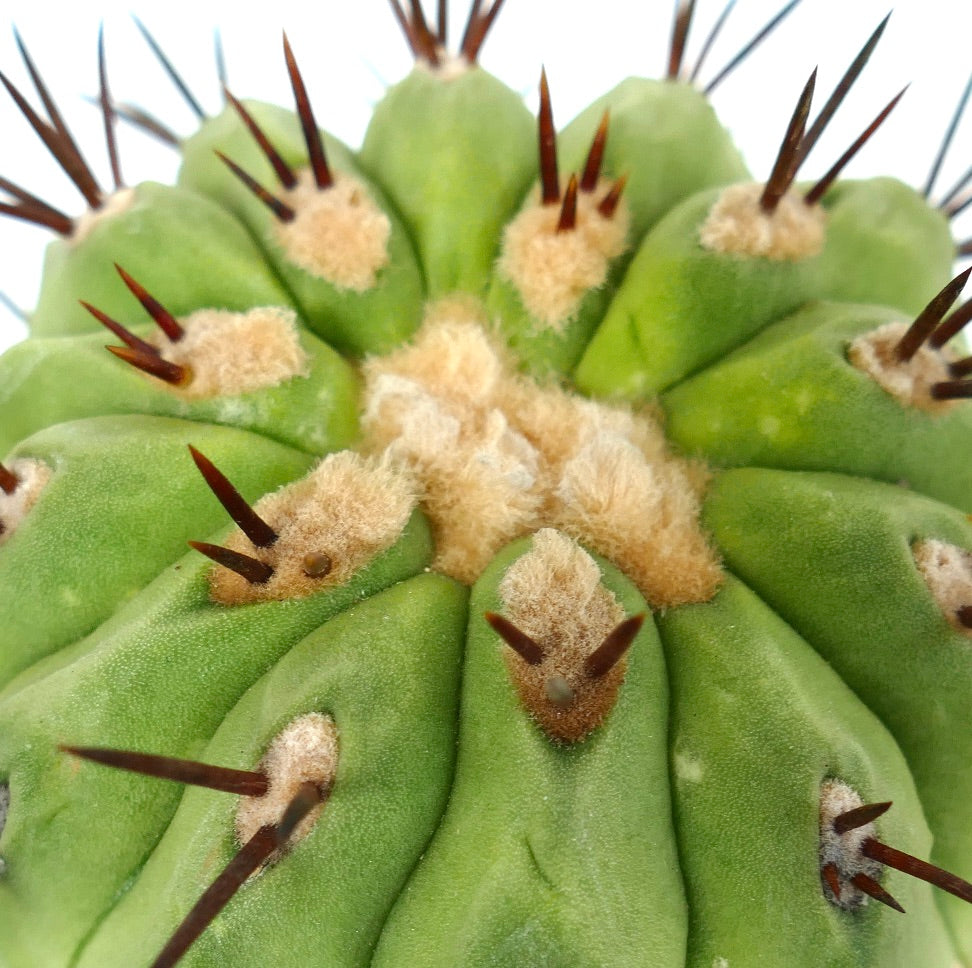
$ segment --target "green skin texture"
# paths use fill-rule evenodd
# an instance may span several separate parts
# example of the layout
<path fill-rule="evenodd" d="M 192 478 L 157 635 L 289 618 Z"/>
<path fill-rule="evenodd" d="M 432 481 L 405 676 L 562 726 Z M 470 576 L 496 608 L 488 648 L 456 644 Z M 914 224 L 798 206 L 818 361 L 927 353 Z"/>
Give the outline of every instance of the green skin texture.
<path fill-rule="evenodd" d="M 356 373 L 334 350 L 306 331 L 298 330 L 300 342 L 308 357 L 309 376 L 292 378 L 274 386 L 236 395 L 189 399 L 105 351 L 105 334 L 33 339 L 16 345 L 0 358 L 0 402 L 5 418 L 0 431 L 0 451 L 6 450 L 19 440 L 49 425 L 95 415 L 142 413 L 238 427 L 316 455 L 349 446 L 358 436 L 357 407 L 359 383 Z M 147 338 L 152 329 L 132 326 L 132 332 Z M 69 394 L 62 392 L 65 385 L 72 386 Z"/>
<path fill-rule="evenodd" d="M 186 189 L 144 182 L 135 188 L 135 201 L 128 209 L 97 224 L 81 245 L 59 238 L 47 248 L 39 302 L 29 319 L 32 336 L 48 336 L 103 331 L 102 326 L 77 301 L 83 299 L 123 324 L 143 322 L 145 312 L 118 276 L 112 264 L 117 262 L 177 318 L 202 307 L 245 311 L 255 306 L 292 306 L 292 302 L 238 221 L 212 201 Z M 160 247 L 164 244 L 165 257 L 160 259 Z"/>
<path fill-rule="evenodd" d="M 573 746 L 553 743 L 522 708 L 504 660 L 505 645 L 483 618 L 483 612 L 504 610 L 496 587 L 511 564 L 531 546 L 523 539 L 499 554 L 472 590 L 459 731 L 459 757 L 449 807 L 418 871 L 394 909 L 372 962 L 375 968 L 400 965 L 580 968 L 624 965 L 681 966 L 684 958 L 686 911 L 672 833 L 667 761 L 667 687 L 661 646 L 649 619 L 631 647 L 625 685 L 606 725 Z M 616 569 L 602 561 L 603 581 L 630 615 L 647 611 L 643 598 Z"/>
<path fill-rule="evenodd" d="M 179 786 L 121 772 L 85 769 L 56 750 L 59 742 L 152 750 L 158 747 L 161 723 L 168 755 L 196 759 L 239 697 L 307 634 L 358 601 L 423 570 L 431 556 L 430 533 L 418 511 L 397 543 L 344 585 L 304 599 L 227 608 L 209 601 L 209 562 L 194 553 L 175 564 L 92 635 L 36 665 L 7 687 L 0 705 L 0 756 L 13 801 L 30 805 L 30 813 L 11 810 L 2 840 L 10 874 L 0 886 L 0 935 L 27 953 L 24 964 L 66 964 L 114 905 L 119 892 L 144 863 L 170 821 L 182 795 Z M 84 891 L 63 874 L 66 856 L 84 872 Z M 109 680 L 125 686 L 106 693 Z"/>
<path fill-rule="evenodd" d="M 633 239 L 640 240 L 676 203 L 708 187 L 746 180 L 751 177 L 740 155 L 703 94 L 687 84 L 641 78 L 628 78 L 587 107 L 557 136 L 558 155 L 562 172 L 582 171 L 593 135 L 607 109 L 610 119 L 602 172 L 612 179 L 628 174 L 623 196 L 631 212 Z"/>
<path fill-rule="evenodd" d="M 913 541 L 934 538 L 972 551 L 972 528 L 963 514 L 927 498 L 895 487 L 832 474 L 801 474 L 759 469 L 739 469 L 719 476 L 707 506 L 705 522 L 713 531 L 729 567 L 756 590 L 777 613 L 809 641 L 889 728 L 906 756 L 935 839 L 930 859 L 947 870 L 967 867 L 972 848 L 972 829 L 966 819 L 972 792 L 972 777 L 962 739 L 972 732 L 970 637 L 949 625 L 914 564 L 911 549 Z M 972 917 L 967 905 L 943 893 L 937 896 L 965 961 L 972 959 Z M 881 592 L 886 588 L 896 589 L 893 597 Z"/>
<path fill-rule="evenodd" d="M 954 247 L 946 219 L 912 189 L 890 178 L 837 185 L 821 202 L 828 214 L 825 247 L 818 256 L 795 262 L 723 254 L 704 249 L 698 241 L 699 230 L 720 193 L 716 190 L 698 195 L 676 207 L 643 241 L 609 310 L 577 368 L 574 379 L 582 390 L 596 395 L 641 397 L 662 391 L 727 353 L 764 328 L 812 299 L 831 299 L 892 305 L 915 315 L 946 282 Z"/>
<path fill-rule="evenodd" d="M 910 322 L 900 311 L 876 307 L 814 303 L 767 329 L 723 361 L 693 377 L 663 396 L 668 437 L 689 453 L 702 454 L 722 467 L 751 465 L 796 470 L 831 470 L 896 483 L 904 480 L 914 489 L 967 511 L 972 510 L 972 465 L 951 459 L 968 441 L 972 432 L 972 412 L 958 402 L 945 412 L 931 412 L 903 404 L 847 360 L 847 347 L 857 337 L 892 321 Z"/>
<path fill-rule="evenodd" d="M 179 184 L 210 197 L 239 217 L 276 273 L 281 277 L 311 328 L 335 348 L 355 356 L 389 351 L 409 337 L 420 322 L 424 298 L 423 276 L 412 243 L 398 215 L 376 184 L 364 175 L 349 148 L 329 135 L 323 141 L 330 171 L 349 173 L 364 183 L 372 199 L 390 219 L 392 229 L 388 244 L 389 264 L 380 271 L 375 286 L 363 293 L 337 288 L 328 281 L 309 272 L 292 262 L 275 238 L 276 217 L 252 194 L 214 153 L 219 149 L 274 194 L 282 194 L 272 167 L 232 107 L 227 107 L 219 116 L 207 121 L 182 146 L 183 161 Z M 298 121 L 292 112 L 248 100 L 244 104 L 284 160 L 296 171 L 307 166 L 306 148 Z"/>
<path fill-rule="evenodd" d="M 185 541 L 207 535 L 225 523 L 225 513 L 212 496 L 199 487 L 199 475 L 186 447 L 191 442 L 230 476 L 242 493 L 252 499 L 307 471 L 312 461 L 305 455 L 245 431 L 154 417 L 127 416 L 98 418 L 56 425 L 21 443 L 13 455 L 39 459 L 54 471 L 39 505 L 9 537 L 0 556 L 0 583 L 6 592 L 0 600 L 0 625 L 4 630 L 4 645 L 0 657 L 0 690 L 17 673 L 39 659 L 84 637 L 185 551 Z M 148 502 L 144 495 L 157 487 L 164 500 Z M 166 467 L 164 490 L 160 488 L 158 466 Z M 72 532 L 70 543 L 59 536 Z"/>
<path fill-rule="evenodd" d="M 867 803 L 876 801 L 889 786 L 895 789 L 893 811 L 880 821 L 880 837 L 925 857 L 932 842 L 904 760 L 889 734 L 813 649 L 740 582 L 730 577 L 712 602 L 672 610 L 658 620 L 672 684 L 671 741 L 675 792 L 674 807 L 680 857 L 691 914 L 687 968 L 710 968 L 722 957 L 734 968 L 764 965 L 864 966 L 913 965 L 949 967 L 953 962 L 950 943 L 929 887 L 893 871 L 883 883 L 909 913 L 895 921 L 873 903 L 852 915 L 836 909 L 822 896 L 818 865 L 805 863 L 818 847 L 820 783 L 836 775 L 856 788 Z M 785 893 L 785 906 L 780 907 L 778 892 Z"/>
<path fill-rule="evenodd" d="M 438 575 L 418 575 L 358 603 L 297 644 L 269 673 L 253 685 L 226 717 L 203 754 L 206 760 L 252 768 L 274 736 L 293 719 L 312 710 L 332 715 L 339 732 L 340 759 L 334 791 L 313 831 L 285 859 L 248 882 L 217 932 L 199 940 L 181 964 L 200 967 L 224 961 L 243 965 L 258 951 L 261 962 L 292 968 L 313 964 L 348 966 L 366 963 L 387 914 L 434 829 L 448 796 L 455 754 L 454 732 L 468 589 Z M 213 877 L 238 851 L 231 832 L 238 798 L 195 789 L 186 794 L 172 822 L 130 891 L 99 929 L 78 961 L 79 968 L 107 968 L 149 963 Z M 287 912 L 285 931 L 277 918 L 266 916 L 274 907 Z M 395 715 L 375 717 L 380 709 L 395 709 Z"/>
<path fill-rule="evenodd" d="M 652 616 L 632 647 L 628 677 L 604 725 L 570 749 L 547 741 L 515 699 L 498 638 L 483 620 L 505 566 L 525 550 L 523 541 L 503 552 L 471 592 L 426 571 L 434 553 L 431 529 L 418 511 L 397 544 L 342 586 L 301 600 L 226 608 L 208 600 L 208 561 L 161 551 L 156 580 L 126 601 L 106 605 L 102 625 L 21 671 L 0 693 L 0 783 L 9 784 L 11 806 L 0 836 L 0 967 L 146 964 L 234 851 L 233 798 L 77 762 L 57 752 L 57 743 L 116 746 L 253 768 L 280 726 L 310 709 L 334 712 L 344 743 L 333 796 L 308 839 L 242 890 L 185 958 L 195 966 L 350 964 L 499 964 L 677 966 L 821 965 L 831 968 L 950 968 L 958 948 L 972 964 L 967 910 L 893 871 L 883 881 L 908 910 L 906 917 L 872 903 L 857 913 L 837 910 L 822 895 L 816 851 L 819 782 L 837 773 L 866 799 L 896 801 L 876 827 L 886 842 L 971 874 L 967 780 L 968 639 L 947 626 L 909 561 L 908 541 L 925 530 L 972 549 L 960 512 L 896 488 L 834 476 L 821 501 L 809 474 L 742 469 L 718 474 L 704 516 L 727 563 L 764 601 L 731 577 L 713 601 Z M 795 267 L 706 255 L 694 240 L 714 192 L 689 197 L 648 232 L 580 366 L 581 384 L 600 393 L 637 398 L 676 383 L 814 298 L 877 301 L 914 315 L 946 280 L 953 249 L 943 218 L 896 181 L 839 185 L 829 193 L 830 241 L 823 257 Z M 517 95 L 477 68 L 445 82 L 420 69 L 390 91 L 376 112 L 359 161 L 400 209 L 421 261 L 428 296 L 487 292 L 502 230 L 536 176 L 536 126 Z M 185 237 L 183 193 L 146 186 L 161 208 L 108 223 L 70 256 L 56 243 L 37 332 L 97 328 L 73 301 L 83 297 L 133 323 L 145 317 L 110 265 L 115 259 L 179 314 L 235 289 L 245 306 L 288 301 L 234 217 L 208 214 L 200 232 L 213 243 L 205 260 Z M 171 474 L 173 493 L 195 472 L 181 446 L 245 404 L 237 400 L 192 406 L 175 462 L 162 463 L 149 416 L 118 465 L 131 481 L 125 523 L 110 519 L 101 547 L 115 549 L 125 529 L 176 548 L 159 480 Z M 91 567 L 91 583 L 123 582 L 121 598 L 146 581 L 134 564 L 103 565 L 77 522 L 98 489 L 96 478 L 62 500 L 52 486 L 24 528 L 0 549 L 0 560 L 24 538 Z M 606 165 L 629 167 L 636 224 L 654 219 L 640 171 L 683 170 L 668 139 L 643 152 L 624 97 L 611 93 L 616 120 Z M 941 455 L 940 481 L 964 474 L 965 449 L 940 443 L 941 425 L 908 430 L 913 416 L 896 404 L 873 436 Z M 77 370 L 52 346 L 17 351 L 6 371 L 57 399 L 75 392 Z M 312 394 L 291 389 L 288 403 L 241 418 L 240 427 L 280 440 L 316 417 Z M 244 430 L 209 428 L 226 439 L 225 469 L 250 498 L 247 473 L 289 476 L 281 460 L 262 467 L 261 453 L 279 444 L 243 444 Z M 712 184 L 731 176 L 735 149 L 715 128 L 678 153 L 720 160 Z M 833 336 L 798 350 L 827 364 L 817 404 L 848 375 Z M 563 158 L 578 164 L 601 113 L 601 102 L 564 135 Z M 742 452 L 766 403 L 751 392 L 738 402 Z M 632 615 L 645 607 L 628 581 L 603 562 L 605 579 Z M 356 427 L 353 380 L 338 366 L 348 402 L 328 447 Z M 151 386 L 116 363 L 129 380 L 132 409 L 157 411 Z M 293 122 L 278 122 L 283 149 L 301 154 Z M 241 127 L 230 138 L 242 161 L 257 156 Z M 825 421 L 817 432 L 840 460 L 850 460 Z M 29 403 L 19 390 L 4 407 L 25 423 Z M 75 424 L 51 453 L 74 454 Z M 749 543 L 767 580 L 742 567 Z M 153 227 L 141 248 L 130 228 L 140 220 Z M 674 391 L 663 400 L 673 425 L 680 419 Z M 56 402 L 45 419 L 74 415 L 71 405 Z M 245 195 L 223 172 L 220 191 Z M 699 452 L 717 465 L 725 459 L 701 442 Z M 916 668 L 912 654 L 927 645 L 932 656 Z M 198 481 L 198 507 L 216 502 Z M 699 103 L 674 86 L 664 97 Z M 51 581 L 33 591 L 37 613 Z M 199 169 L 216 173 L 208 148 Z M 968 508 L 967 489 L 948 500 Z M 849 311 L 833 309 L 840 332 Z"/>
<path fill-rule="evenodd" d="M 414 70 L 401 82 L 389 89 L 374 111 L 360 152 L 359 163 L 388 193 L 409 226 L 424 270 L 428 297 L 433 299 L 459 291 L 480 295 L 488 286 L 501 232 L 519 206 L 536 173 L 536 126 L 521 98 L 489 73 L 475 66 L 453 80 L 442 80 L 423 68 Z"/>

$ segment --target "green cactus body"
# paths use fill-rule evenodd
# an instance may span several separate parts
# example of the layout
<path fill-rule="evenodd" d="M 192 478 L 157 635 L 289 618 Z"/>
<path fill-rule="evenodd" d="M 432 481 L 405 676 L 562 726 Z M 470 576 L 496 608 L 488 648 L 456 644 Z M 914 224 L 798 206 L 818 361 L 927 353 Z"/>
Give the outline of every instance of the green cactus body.
<path fill-rule="evenodd" d="M 972 367 L 956 335 L 972 304 L 947 315 L 967 276 L 948 282 L 955 248 L 945 216 L 892 178 L 795 188 L 812 82 L 805 89 L 773 174 L 756 186 L 703 94 L 681 79 L 625 81 L 574 118 L 557 141 L 545 79 L 538 126 L 518 95 L 475 63 L 498 6 L 473 5 L 459 56 L 448 55 L 416 5 L 399 15 L 419 64 L 377 106 L 359 154 L 318 129 L 286 46 L 299 114 L 254 101 L 234 103 L 183 141 L 179 186 L 123 189 L 52 245 L 31 336 L 0 359 L 0 968 L 122 967 L 629 968 L 951 968 L 972 963 L 972 775 L 967 767 L 972 721 L 972 486 L 963 447 L 972 428 Z M 21 215 L 65 222 L 26 203 Z M 99 320 L 121 345 L 106 353 Z"/>
<path fill-rule="evenodd" d="M 36 336 L 98 331 L 98 325 L 78 303 L 83 298 L 126 323 L 141 321 L 136 304 L 118 283 L 112 264 L 120 261 L 133 275 L 144 280 L 156 296 L 176 315 L 184 315 L 201 307 L 240 310 L 266 305 L 293 305 L 242 226 L 222 208 L 202 196 L 175 187 L 145 183 L 131 190 L 131 199 L 122 199 L 117 212 L 110 210 L 94 219 L 84 241 L 58 240 L 47 249 L 42 288 L 37 307 L 30 316 L 31 332 Z M 162 239 L 170 240 L 166 259 L 159 260 L 156 247 Z"/>
<path fill-rule="evenodd" d="M 300 862 L 269 869 L 264 889 L 295 918 L 293 932 L 280 932 L 278 921 L 261 917 L 268 900 L 252 895 L 218 935 L 201 942 L 187 962 L 202 965 L 223 958 L 245 963 L 255 943 L 263 956 L 294 968 L 319 961 L 336 965 L 356 965 L 366 961 L 387 916 L 390 900 L 401 890 L 437 822 L 449 792 L 455 752 L 454 732 L 467 596 L 465 588 L 439 576 L 423 575 L 401 582 L 350 607 L 293 647 L 284 659 L 249 688 L 212 737 L 204 756 L 224 763 L 231 757 L 243 765 L 260 756 L 270 740 L 294 717 L 325 706 L 337 725 L 342 756 L 315 852 L 292 855 Z M 127 894 L 84 954 L 80 964 L 123 966 L 150 960 L 218 867 L 234 854 L 232 797 L 199 790 L 199 797 L 186 797 L 132 892 Z M 413 711 L 411 716 L 389 717 L 375 729 L 376 713 L 384 707 Z M 316 929 L 324 907 L 332 930 L 324 937 Z M 186 853 L 186 837 L 202 848 Z M 423 650 L 414 648 L 414 635 L 422 636 Z M 213 842 L 219 845 L 220 857 L 211 856 Z"/>
<path fill-rule="evenodd" d="M 505 607 L 495 586 L 524 549 L 522 542 L 496 558 L 472 592 L 460 729 L 460 755 L 449 808 L 422 864 L 392 914 L 375 956 L 375 965 L 425 964 L 618 965 L 628 964 L 683 965 L 686 911 L 671 832 L 666 733 L 668 705 L 661 646 L 653 629 L 643 631 L 624 684 L 628 706 L 617 705 L 607 726 L 580 747 L 555 745 L 518 713 L 518 700 L 507 687 L 501 643 L 480 615 Z M 644 600 L 606 564 L 604 579 L 630 615 L 645 610 Z M 489 771 L 479 769 L 484 756 L 493 762 Z M 633 798 L 625 792 L 637 788 L 642 792 Z M 633 835 L 651 829 L 651 837 Z"/>
<path fill-rule="evenodd" d="M 535 173 L 535 127 L 520 97 L 479 67 L 459 65 L 457 77 L 439 76 L 419 65 L 408 77 L 390 89 L 373 114 L 360 155 L 360 166 L 383 186 L 408 223 L 424 272 L 428 296 L 434 299 L 460 290 L 479 295 L 489 280 L 501 230 L 516 209 Z"/>
<path fill-rule="evenodd" d="M 939 910 L 923 890 L 903 905 L 924 921 L 919 936 L 903 930 L 905 926 L 873 924 L 874 910 L 864 910 L 853 925 L 832 908 L 795 901 L 802 892 L 808 900 L 820 892 L 818 872 L 793 866 L 793 860 L 819 843 L 819 777 L 840 776 L 868 799 L 871 784 L 899 775 L 898 830 L 881 835 L 914 838 L 908 848 L 927 851 L 930 841 L 902 754 L 884 728 L 813 651 L 745 586 L 731 578 L 713 602 L 669 613 L 659 621 L 676 695 L 671 735 L 676 792 L 676 824 L 691 916 L 687 964 L 708 965 L 723 957 L 731 964 L 736 952 L 756 950 L 772 964 L 798 963 L 811 945 L 816 964 L 884 965 L 896 961 L 948 965 L 954 956 Z M 756 905 L 753 877 L 764 879 L 790 896 L 800 913 L 783 927 L 771 906 Z M 709 800 L 714 788 L 734 806 L 728 817 Z M 754 685 L 743 699 L 734 684 L 741 676 Z M 792 796 L 795 783 L 804 785 L 803 797 Z M 902 877 L 890 889 L 897 894 Z M 704 703 L 706 715 L 696 713 Z"/>
<path fill-rule="evenodd" d="M 3 585 L 11 593 L 3 599 L 4 648 L 0 668 L 0 688 L 31 663 L 84 637 L 128 599 L 133 597 L 183 551 L 185 541 L 218 528 L 223 521 L 219 505 L 197 487 L 198 474 L 185 448 L 189 442 L 196 443 L 228 469 L 247 493 L 259 495 L 307 469 L 311 458 L 251 433 L 212 425 L 189 427 L 185 422 L 161 418 L 132 416 L 95 418 L 86 421 L 57 424 L 24 441 L 14 452 L 14 460 L 35 460 L 51 468 L 52 478 L 44 488 L 44 499 L 17 532 L 18 539 L 2 557 Z M 144 496 L 164 459 L 169 500 L 160 505 L 146 502 Z M 51 568 L 46 581 L 39 580 L 38 561 Z M 90 569 L 91 558 L 103 561 L 101 569 Z M 103 495 L 112 493 L 114 499 L 105 503 Z"/>
<path fill-rule="evenodd" d="M 558 145 L 565 172 L 582 170 L 592 134 L 606 111 L 609 116 L 609 133 L 604 152 L 605 172 L 616 177 L 629 172 L 624 194 L 631 212 L 631 237 L 638 242 L 676 203 L 704 189 L 736 182 L 751 177 L 738 152 L 705 96 L 689 84 L 643 78 L 628 78 L 583 110 L 558 136 Z M 643 158 L 653 158 L 651 166 L 640 163 Z"/>
<path fill-rule="evenodd" d="M 238 427 L 316 455 L 351 444 L 358 434 L 356 406 L 359 389 L 355 370 L 333 350 L 308 331 L 295 327 L 293 331 L 303 359 L 296 377 L 271 385 L 217 389 L 200 396 L 175 393 L 160 380 L 149 379 L 129 368 L 119 367 L 105 351 L 103 335 L 91 334 L 69 337 L 36 338 L 17 345 L 2 357 L 3 403 L 7 419 L 0 433 L 0 440 L 6 448 L 41 428 L 80 418 L 113 414 L 146 414 Z M 68 379 L 77 383 L 76 392 L 66 396 L 58 391 Z M 150 335 L 148 328 L 131 327 L 137 335 Z"/>
<path fill-rule="evenodd" d="M 219 149 L 264 184 L 274 185 L 272 168 L 242 125 L 235 111 L 227 107 L 221 116 L 206 122 L 184 145 L 180 184 L 219 201 L 243 221 L 276 273 L 284 280 L 311 328 L 335 347 L 356 356 L 368 352 L 386 352 L 411 335 L 420 320 L 424 285 L 422 273 L 406 230 L 376 185 L 365 180 L 350 149 L 328 135 L 324 139 L 326 156 L 333 170 L 347 175 L 360 185 L 361 205 L 375 204 L 374 217 L 389 220 L 389 233 L 374 279 L 357 280 L 354 273 L 327 278 L 326 267 L 315 269 L 299 264 L 276 237 L 274 218 L 258 200 L 229 174 L 214 152 Z M 294 114 L 269 106 L 247 103 L 247 109 L 290 165 L 299 171 L 306 166 L 306 153 Z M 348 243 L 336 235 L 314 240 L 319 249 L 336 249 Z"/>
<path fill-rule="evenodd" d="M 969 430 L 969 411 L 957 406 L 929 410 L 903 405 L 848 359 L 848 349 L 858 338 L 902 318 L 902 314 L 877 307 L 823 302 L 810 304 L 792 316 L 769 327 L 734 354 L 663 395 L 669 435 L 689 452 L 703 453 L 723 466 L 748 465 L 804 470 L 834 470 L 905 485 L 969 511 L 968 467 L 955 457 Z"/>
<path fill-rule="evenodd" d="M 246 690 L 309 632 L 351 604 L 422 569 L 428 559 L 428 531 L 418 518 L 396 546 L 352 581 L 331 593 L 308 597 L 283 608 L 272 602 L 226 609 L 210 601 L 203 560 L 175 562 L 143 594 L 131 600 L 96 632 L 32 667 L 7 686 L 3 708 L 6 775 L 13 800 L 22 797 L 33 804 L 34 822 L 20 823 L 12 809 L 5 831 L 5 862 L 23 874 L 4 884 L 3 935 L 18 939 L 36 964 L 65 962 L 87 941 L 120 892 L 126 892 L 170 821 L 181 795 L 175 784 L 160 792 L 148 778 L 132 788 L 120 774 L 107 786 L 88 771 L 79 772 L 56 751 L 59 742 L 99 743 L 108 720 L 129 747 L 146 748 L 154 745 L 153 734 L 174 707 L 188 711 L 168 731 L 168 752 L 176 756 L 199 755 L 203 735 L 208 738 Z M 60 874 L 66 849 L 87 869 L 86 890 L 80 893 Z M 30 921 L 41 918 L 58 927 L 55 932 L 30 932 L 30 940 L 19 940 Z M 120 829 L 123 842 L 106 863 L 103 841 Z M 106 675 L 126 684 L 110 697 L 100 695 Z M 95 806 L 96 816 L 76 814 L 83 801 Z M 185 669 L 187 677 L 173 683 L 173 668 Z M 91 784 L 97 791 L 93 799 L 79 788 Z"/>
<path fill-rule="evenodd" d="M 714 250 L 700 244 L 700 232 L 721 193 L 716 191 L 694 196 L 668 214 L 643 241 L 607 314 L 577 368 L 576 379 L 590 393 L 654 394 L 717 360 L 774 321 L 786 316 L 811 299 L 835 299 L 893 305 L 915 315 L 946 279 L 954 249 L 945 218 L 913 190 L 891 179 L 877 179 L 870 183 L 841 185 L 822 204 L 828 212 L 823 249 L 816 255 L 794 258 L 753 257 Z M 904 239 L 921 239 L 916 252 L 907 249 Z M 863 261 L 856 257 L 861 251 L 869 253 Z"/>
<path fill-rule="evenodd" d="M 932 540 L 967 548 L 972 532 L 964 515 L 917 494 L 847 476 L 744 469 L 727 472 L 715 487 L 706 513 L 728 565 L 795 629 L 807 637 L 847 683 L 873 709 L 894 736 L 909 762 L 935 842 L 931 853 L 941 865 L 954 864 L 969 851 L 969 827 L 953 821 L 970 795 L 964 788 L 969 779 L 962 754 L 951 738 L 968 730 L 969 707 L 964 698 L 970 680 L 964 664 L 968 642 L 964 633 L 951 625 L 934 597 L 928 598 L 929 583 L 915 562 L 921 542 Z M 859 597 L 859 612 L 851 622 L 847 574 L 867 575 L 870 589 L 894 587 L 900 594 L 873 610 Z M 944 911 L 954 923 L 964 957 L 969 957 L 970 921 L 967 908 L 942 897 Z M 816 528 L 813 559 L 805 559 L 808 521 Z M 903 695 L 895 686 L 900 669 L 906 669 L 911 687 Z M 801 579 L 814 585 L 817 595 L 801 595 L 794 586 Z M 758 508 L 751 500 L 758 489 Z"/>

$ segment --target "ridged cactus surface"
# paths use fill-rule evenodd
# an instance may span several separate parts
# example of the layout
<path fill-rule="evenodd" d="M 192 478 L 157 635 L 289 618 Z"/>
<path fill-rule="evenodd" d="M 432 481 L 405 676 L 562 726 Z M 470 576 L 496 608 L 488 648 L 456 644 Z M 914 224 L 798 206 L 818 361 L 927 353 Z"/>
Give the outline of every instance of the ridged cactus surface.
<path fill-rule="evenodd" d="M 38 107 L 8 80 L 5 86 L 90 205 L 75 217 L 5 180 L 6 213 L 54 230 L 29 336 L 0 361 L 0 968 L 247 968 L 454 968 L 956 968 L 972 959 L 972 719 L 972 366 L 960 330 L 972 315 L 950 225 L 968 188 L 941 199 L 890 177 L 845 181 L 841 169 L 898 105 L 895 94 L 860 122 L 861 136 L 823 178 L 802 181 L 801 165 L 878 44 L 880 23 L 838 83 L 793 78 L 792 116 L 776 119 L 780 149 L 771 171 L 750 172 L 686 57 L 695 4 L 677 4 L 666 77 L 627 79 L 557 130 L 555 81 L 540 73 L 539 113 L 477 61 L 503 2 L 474 3 L 464 25 L 392 1 L 416 66 L 377 103 L 359 150 L 322 131 L 327 105 L 306 87 L 291 43 L 282 46 L 296 110 L 234 96 L 186 137 L 155 128 L 182 156 L 177 184 L 98 184 L 24 48 Z M 116 123 L 148 121 L 108 89 L 102 57 L 101 103 L 111 149 Z"/>

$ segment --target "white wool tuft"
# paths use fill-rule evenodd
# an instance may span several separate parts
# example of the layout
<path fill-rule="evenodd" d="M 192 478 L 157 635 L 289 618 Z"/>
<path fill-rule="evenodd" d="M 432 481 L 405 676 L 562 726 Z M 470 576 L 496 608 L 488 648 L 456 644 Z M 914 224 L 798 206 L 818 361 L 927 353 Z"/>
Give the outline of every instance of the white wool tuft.
<path fill-rule="evenodd" d="M 165 360 L 190 368 L 191 378 L 184 386 L 164 385 L 177 394 L 192 399 L 234 396 L 278 385 L 290 379 L 309 376 L 308 357 L 299 342 L 296 315 L 292 310 L 278 307 L 259 307 L 244 312 L 210 309 L 198 310 L 179 321 L 185 334 L 175 342 L 160 334 L 154 341 Z"/>
<path fill-rule="evenodd" d="M 748 183 L 729 186 L 723 191 L 700 229 L 700 242 L 704 248 L 723 253 L 766 258 L 777 261 L 800 261 L 817 255 L 822 251 L 825 240 L 826 214 L 819 205 L 806 205 L 799 194 L 786 193 L 771 213 L 765 212 L 758 204 L 764 185 Z"/>
<path fill-rule="evenodd" d="M 275 826 L 283 817 L 291 801 L 304 783 L 311 782 L 321 790 L 322 802 L 310 810 L 293 832 L 287 843 L 288 848 L 300 841 L 310 832 L 323 809 L 326 797 L 334 783 L 338 759 L 338 737 L 336 725 L 330 717 L 315 712 L 303 715 L 290 723 L 275 737 L 256 770 L 267 777 L 269 784 L 267 792 L 261 797 L 252 796 L 242 797 L 237 811 L 236 828 L 238 841 L 244 845 L 262 826 Z"/>
<path fill-rule="evenodd" d="M 957 406 L 957 400 L 935 400 L 929 391 L 933 383 L 952 379 L 948 367 L 952 354 L 948 349 L 938 350 L 923 344 L 909 361 L 901 363 L 894 351 L 910 324 L 902 322 L 891 322 L 856 338 L 848 347 L 848 358 L 852 365 L 868 375 L 888 393 L 904 405 L 916 407 L 932 413 L 945 412 Z"/>

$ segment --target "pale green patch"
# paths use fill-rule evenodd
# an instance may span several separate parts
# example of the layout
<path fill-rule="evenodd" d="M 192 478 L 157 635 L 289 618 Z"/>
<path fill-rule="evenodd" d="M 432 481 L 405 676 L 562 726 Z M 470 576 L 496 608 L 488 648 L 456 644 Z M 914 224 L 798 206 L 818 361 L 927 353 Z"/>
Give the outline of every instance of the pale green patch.
<path fill-rule="evenodd" d="M 698 783 L 703 779 L 705 770 L 701 761 L 689 754 L 676 752 L 673 756 L 674 767 L 677 780 L 684 783 Z"/>

